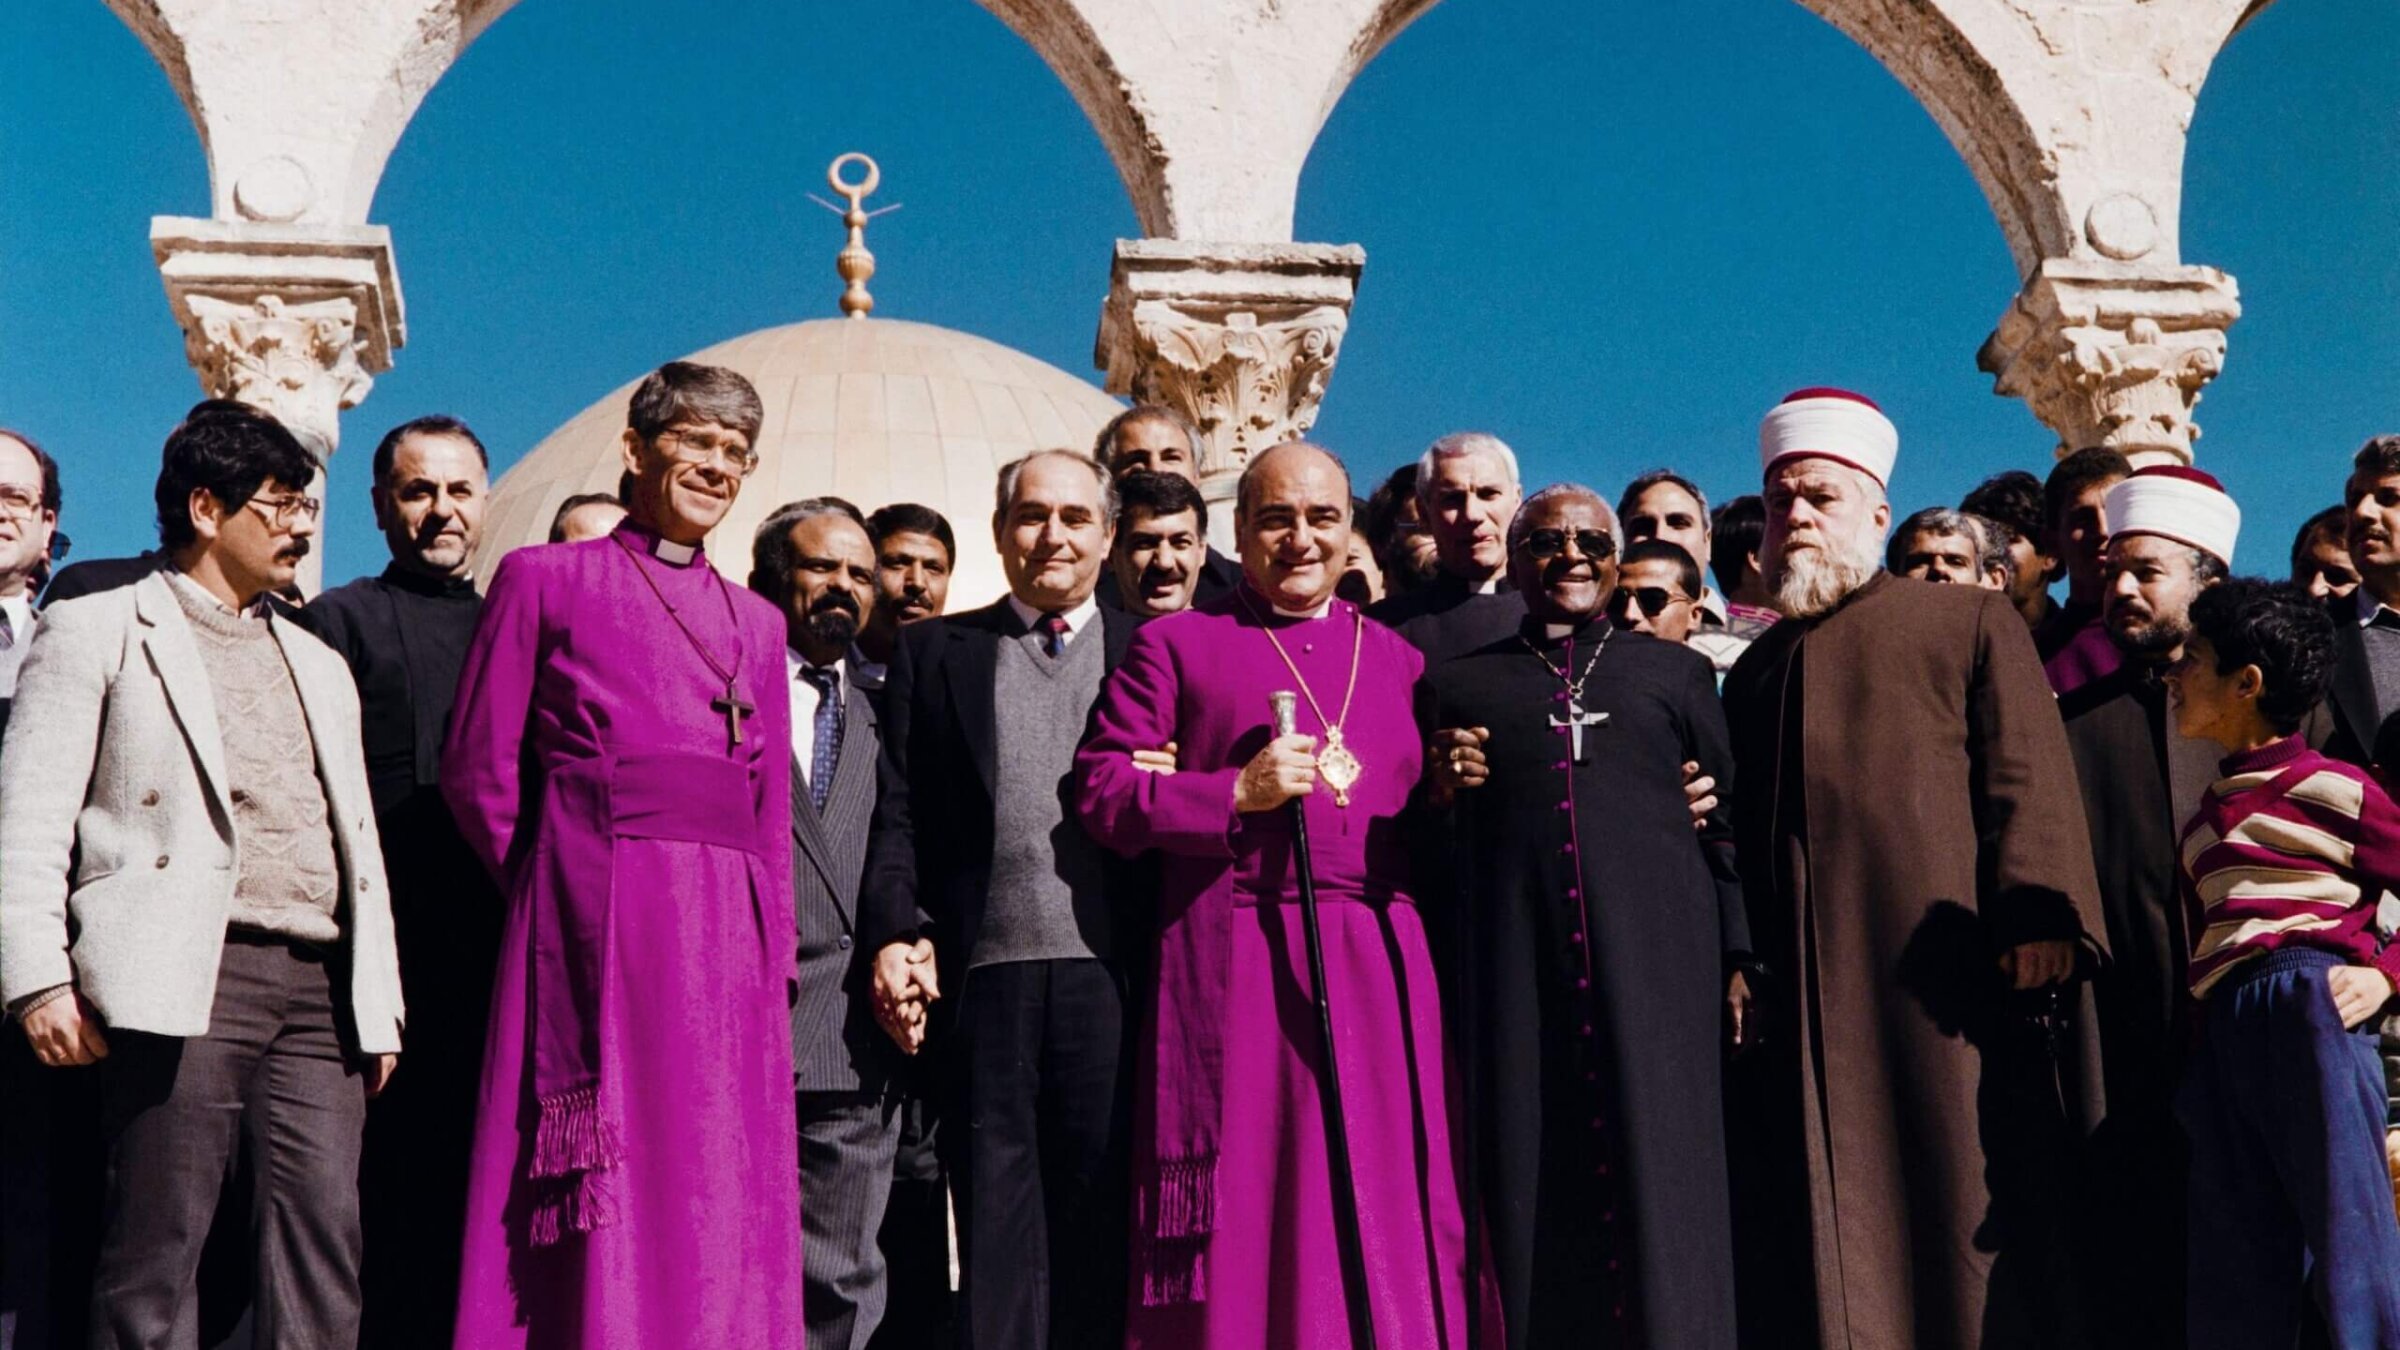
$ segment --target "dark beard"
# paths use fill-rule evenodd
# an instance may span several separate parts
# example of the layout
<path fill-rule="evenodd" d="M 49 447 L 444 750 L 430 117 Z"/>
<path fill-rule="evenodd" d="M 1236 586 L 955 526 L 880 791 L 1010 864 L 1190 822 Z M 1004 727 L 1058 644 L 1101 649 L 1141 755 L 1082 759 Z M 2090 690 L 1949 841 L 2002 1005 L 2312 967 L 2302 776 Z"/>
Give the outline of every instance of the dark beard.
<path fill-rule="evenodd" d="M 2189 639 L 2192 631 L 2188 622 L 2154 616 L 2127 632 L 2112 623 L 2105 629 L 2113 644 L 2128 657 L 2149 662 L 2161 661 Z"/>
<path fill-rule="evenodd" d="M 831 608 L 819 610 L 808 615 L 805 627 L 811 639 L 829 646 L 836 645 L 847 647 L 855 641 L 859 630 L 859 621 L 855 614 L 845 609 Z"/>

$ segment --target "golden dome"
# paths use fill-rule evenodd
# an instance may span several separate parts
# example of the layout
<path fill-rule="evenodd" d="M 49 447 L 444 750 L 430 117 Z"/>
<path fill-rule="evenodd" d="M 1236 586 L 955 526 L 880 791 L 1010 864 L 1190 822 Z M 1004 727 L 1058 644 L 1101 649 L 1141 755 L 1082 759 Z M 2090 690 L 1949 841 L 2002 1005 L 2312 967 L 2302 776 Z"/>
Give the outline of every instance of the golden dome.
<path fill-rule="evenodd" d="M 916 502 L 938 509 L 952 524 L 960 550 L 948 605 L 952 613 L 990 602 L 1006 590 L 989 529 L 997 468 L 1032 449 L 1088 449 L 1099 429 L 1122 406 L 1092 385 L 1023 353 L 970 334 L 913 322 L 860 317 L 818 320 L 765 329 L 712 346 L 683 359 L 731 368 L 751 379 L 766 408 L 757 447 L 763 460 L 709 541 L 710 557 L 737 584 L 747 576 L 751 538 L 759 522 L 780 504 L 806 497 L 837 494 L 867 512 L 893 502 Z M 497 485 L 475 564 L 476 575 L 489 577 L 501 553 L 544 540 L 559 503 L 578 493 L 613 491 L 621 470 L 620 440 L 634 383 L 627 383 L 564 424 L 505 474 Z"/>

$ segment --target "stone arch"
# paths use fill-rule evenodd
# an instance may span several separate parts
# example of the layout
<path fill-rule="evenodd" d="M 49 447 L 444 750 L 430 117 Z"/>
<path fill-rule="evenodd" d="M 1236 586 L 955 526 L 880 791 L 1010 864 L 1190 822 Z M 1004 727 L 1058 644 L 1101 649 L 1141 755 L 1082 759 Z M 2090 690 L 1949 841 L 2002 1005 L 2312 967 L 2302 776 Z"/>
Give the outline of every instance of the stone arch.
<path fill-rule="evenodd" d="M 222 220 L 338 227 L 363 225 L 387 159 L 426 93 L 471 42 L 516 0 L 287 0 L 234 6 L 211 0 L 105 0 L 151 51 L 192 117 L 209 164 L 213 215 Z"/>
<path fill-rule="evenodd" d="M 1934 117 L 1982 185 L 2022 273 L 2029 275 L 2046 259 L 2172 264 L 2180 261 L 2179 223 L 2183 150 L 2197 96 L 2212 61 L 2234 31 L 2270 0 L 2180 0 L 2173 4 L 2081 4 L 2060 0 L 1797 0 L 1861 45 L 1893 74 Z"/>
<path fill-rule="evenodd" d="M 1151 237 L 1255 243 L 1289 242 L 1301 171 L 1324 120 L 1358 71 L 1436 0 L 1310 0 L 1304 4 L 1260 3 L 1256 0 L 1183 0 L 1175 5 L 1133 4 L 1118 0 L 979 0 L 985 7 L 1028 42 L 1066 85 L 1102 138 L 1131 196 L 1142 231 Z"/>

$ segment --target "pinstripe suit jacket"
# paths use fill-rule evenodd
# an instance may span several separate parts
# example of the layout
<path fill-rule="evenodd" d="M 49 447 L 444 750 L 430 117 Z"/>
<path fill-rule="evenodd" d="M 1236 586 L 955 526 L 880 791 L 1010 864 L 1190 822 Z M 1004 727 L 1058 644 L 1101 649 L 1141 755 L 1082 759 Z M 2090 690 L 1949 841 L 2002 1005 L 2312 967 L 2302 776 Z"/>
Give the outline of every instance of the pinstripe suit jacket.
<path fill-rule="evenodd" d="M 823 815 L 812 803 L 803 766 L 793 762 L 792 816 L 795 911 L 799 932 L 798 1000 L 792 1012 L 795 1087 L 805 1091 L 879 1091 L 898 1052 L 876 1023 L 870 1003 L 873 951 L 857 938 L 857 901 L 877 795 L 880 725 L 871 696 L 856 678 L 857 660 L 846 665 L 844 735 Z"/>

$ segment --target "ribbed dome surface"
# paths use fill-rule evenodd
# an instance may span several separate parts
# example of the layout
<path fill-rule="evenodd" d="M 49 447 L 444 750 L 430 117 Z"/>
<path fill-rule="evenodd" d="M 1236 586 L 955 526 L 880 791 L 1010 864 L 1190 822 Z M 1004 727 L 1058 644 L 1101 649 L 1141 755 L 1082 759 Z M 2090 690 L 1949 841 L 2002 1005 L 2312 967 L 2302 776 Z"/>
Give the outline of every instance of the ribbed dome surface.
<path fill-rule="evenodd" d="M 738 583 L 746 577 L 754 529 L 777 505 L 800 498 L 830 494 L 845 497 L 866 511 L 897 501 L 922 502 L 948 517 L 958 538 L 959 558 L 949 606 L 953 612 L 987 603 L 1006 589 L 988 528 L 997 467 L 1033 449 L 1088 449 L 1099 429 L 1122 406 L 1095 387 L 1033 357 L 973 335 L 924 324 L 871 318 L 817 320 L 762 330 L 695 352 L 686 360 L 729 367 L 751 379 L 766 406 L 759 442 L 762 463 L 708 544 L 719 570 Z M 559 502 L 581 492 L 612 491 L 622 468 L 619 444 L 634 383 L 627 383 L 561 426 L 504 475 L 497 486 L 476 564 L 477 575 L 489 576 L 501 552 L 544 541 Z"/>

